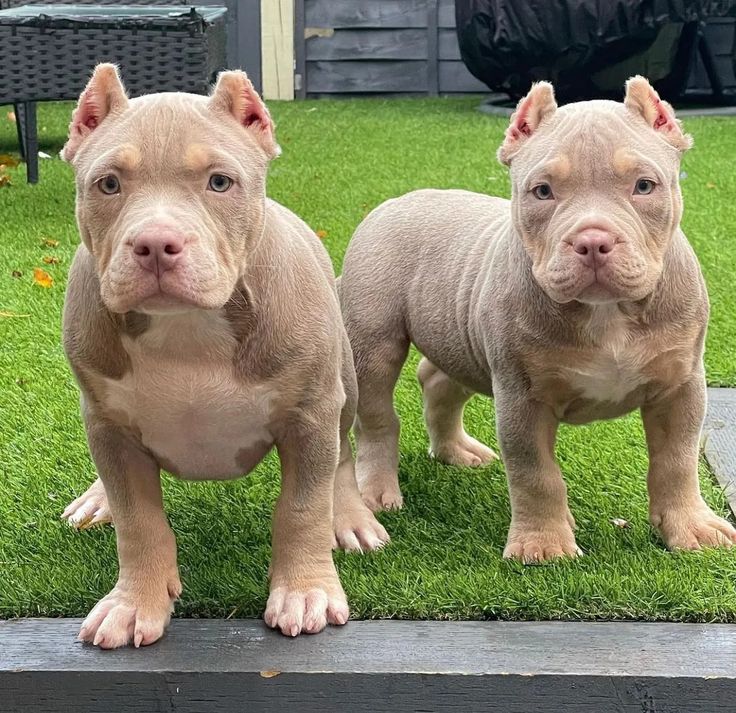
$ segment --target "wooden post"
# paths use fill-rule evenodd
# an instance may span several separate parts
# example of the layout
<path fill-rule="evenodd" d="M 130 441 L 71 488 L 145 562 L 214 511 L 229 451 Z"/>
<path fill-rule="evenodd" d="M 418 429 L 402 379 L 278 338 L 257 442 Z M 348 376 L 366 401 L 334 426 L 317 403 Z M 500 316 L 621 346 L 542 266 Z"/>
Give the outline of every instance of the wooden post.
<path fill-rule="evenodd" d="M 294 0 L 261 0 L 262 62 L 262 73 L 263 95 L 265 99 L 294 100 Z"/>

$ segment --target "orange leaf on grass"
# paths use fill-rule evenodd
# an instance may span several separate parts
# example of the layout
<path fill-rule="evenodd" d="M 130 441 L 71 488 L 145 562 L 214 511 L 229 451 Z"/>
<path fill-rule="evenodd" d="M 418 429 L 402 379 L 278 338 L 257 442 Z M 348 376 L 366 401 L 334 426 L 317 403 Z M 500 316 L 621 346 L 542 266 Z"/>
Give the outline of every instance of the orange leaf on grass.
<path fill-rule="evenodd" d="M 325 230 L 320 229 L 316 231 L 316 235 L 321 239 L 323 239 L 327 237 L 329 233 Z"/>
<path fill-rule="evenodd" d="M 0 154 L 0 165 L 1 165 L 13 168 L 17 167 L 21 163 L 18 159 L 13 156 L 9 154 Z"/>
<path fill-rule="evenodd" d="M 6 116 L 7 116 L 7 120 L 11 122 L 11 123 L 15 123 L 16 121 L 16 116 L 14 112 L 13 111 L 9 111 Z"/>
<path fill-rule="evenodd" d="M 45 288 L 49 288 L 53 286 L 54 282 L 50 274 L 41 268 L 34 268 L 33 275 L 34 282 L 40 286 Z"/>
<path fill-rule="evenodd" d="M 60 258 L 56 256 L 44 256 L 42 259 L 45 264 L 59 264 L 60 262 Z"/>
<path fill-rule="evenodd" d="M 54 248 L 58 247 L 60 241 L 47 238 L 43 240 L 43 244 L 47 247 Z"/>

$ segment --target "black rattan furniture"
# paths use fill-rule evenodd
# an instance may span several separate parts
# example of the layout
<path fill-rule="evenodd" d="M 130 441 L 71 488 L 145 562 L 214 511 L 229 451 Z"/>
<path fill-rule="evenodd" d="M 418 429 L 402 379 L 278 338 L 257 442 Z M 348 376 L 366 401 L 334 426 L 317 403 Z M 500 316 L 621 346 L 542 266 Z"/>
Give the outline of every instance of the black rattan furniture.
<path fill-rule="evenodd" d="M 11 103 L 15 105 L 21 152 L 27 163 L 28 182 L 35 183 L 38 179 L 36 101 L 77 99 L 97 62 L 108 61 L 119 65 L 126 86 L 131 96 L 160 91 L 180 91 L 206 93 L 215 74 L 226 66 L 226 8 L 209 6 L 100 5 L 25 5 L 0 11 L 0 104 Z"/>

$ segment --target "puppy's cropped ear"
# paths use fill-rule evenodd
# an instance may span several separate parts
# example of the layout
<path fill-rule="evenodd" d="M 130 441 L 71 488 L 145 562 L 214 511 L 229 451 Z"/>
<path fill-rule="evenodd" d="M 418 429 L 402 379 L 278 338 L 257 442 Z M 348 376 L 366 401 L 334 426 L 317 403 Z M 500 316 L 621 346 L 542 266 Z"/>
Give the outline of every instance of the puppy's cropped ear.
<path fill-rule="evenodd" d="M 548 82 L 543 81 L 533 85 L 527 95 L 520 100 L 514 113 L 512 114 L 510 124 L 506 131 L 504 141 L 497 153 L 499 161 L 504 164 L 509 165 L 512 158 L 529 138 L 536 132 L 542 122 L 556 111 L 557 105 L 555 100 L 553 86 Z"/>
<path fill-rule="evenodd" d="M 661 99 L 645 77 L 637 75 L 627 80 L 624 104 L 629 111 L 638 116 L 642 117 L 651 128 L 658 133 L 669 143 L 680 151 L 683 152 L 692 147 L 693 141 L 691 136 L 683 132 L 680 121 L 676 118 L 672 106 L 667 102 Z"/>
<path fill-rule="evenodd" d="M 264 151 L 269 159 L 275 158 L 282 152 L 275 139 L 275 127 L 268 110 L 244 71 L 226 71 L 220 73 L 210 99 L 210 106 L 214 111 L 230 115 L 236 119 L 241 126 L 250 133 Z"/>
<path fill-rule="evenodd" d="M 108 115 L 124 111 L 128 105 L 128 98 L 115 65 L 104 63 L 96 66 L 92 76 L 79 98 L 77 106 L 73 113 L 69 129 L 69 135 L 68 140 L 61 152 L 61 157 L 67 161 L 72 161 L 76 153 L 83 142 L 105 119 Z"/>

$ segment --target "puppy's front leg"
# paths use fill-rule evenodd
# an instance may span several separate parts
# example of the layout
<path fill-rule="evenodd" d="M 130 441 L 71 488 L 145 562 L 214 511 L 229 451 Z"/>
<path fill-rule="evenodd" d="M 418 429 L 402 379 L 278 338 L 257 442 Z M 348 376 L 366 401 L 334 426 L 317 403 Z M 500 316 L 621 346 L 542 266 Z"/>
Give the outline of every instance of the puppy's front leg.
<path fill-rule="evenodd" d="M 267 626 L 280 629 L 284 635 L 295 636 L 301 632 L 316 633 L 324 629 L 327 623 L 343 625 L 350 616 L 346 598 L 332 558 L 333 530 L 333 487 L 338 458 L 338 435 L 340 407 L 332 409 L 325 409 L 301 416 L 297 422 L 290 422 L 276 440 L 282 467 L 282 489 L 274 512 L 270 595 L 264 616 Z"/>
<path fill-rule="evenodd" d="M 494 382 L 494 396 L 496 404 L 497 431 L 507 474 L 512 512 L 512 518 L 504 557 L 518 559 L 528 564 L 535 563 L 562 556 L 574 556 L 582 554 L 575 541 L 573 518 L 568 508 L 566 486 L 554 457 L 554 447 L 558 422 L 550 408 L 519 393 L 522 388 L 517 384 L 501 385 Z"/>
<path fill-rule="evenodd" d="M 85 620 L 78 638 L 104 648 L 116 648 L 132 642 L 138 646 L 152 643 L 161 637 L 169 621 L 173 605 L 182 590 L 177 567 L 175 539 L 164 514 L 160 484 L 160 471 L 157 464 L 132 436 L 84 406 L 83 412 L 90 450 L 106 492 L 115 524 L 119 562 L 119 578 L 113 590 L 97 603 Z"/>
<path fill-rule="evenodd" d="M 731 546 L 736 540 L 736 529 L 707 506 L 700 493 L 698 474 L 699 441 L 706 408 L 706 390 L 704 376 L 701 374 L 666 398 L 643 406 L 641 410 L 649 451 L 648 485 L 650 500 L 650 521 L 659 530 L 668 549 L 699 549 L 704 546 Z"/>

